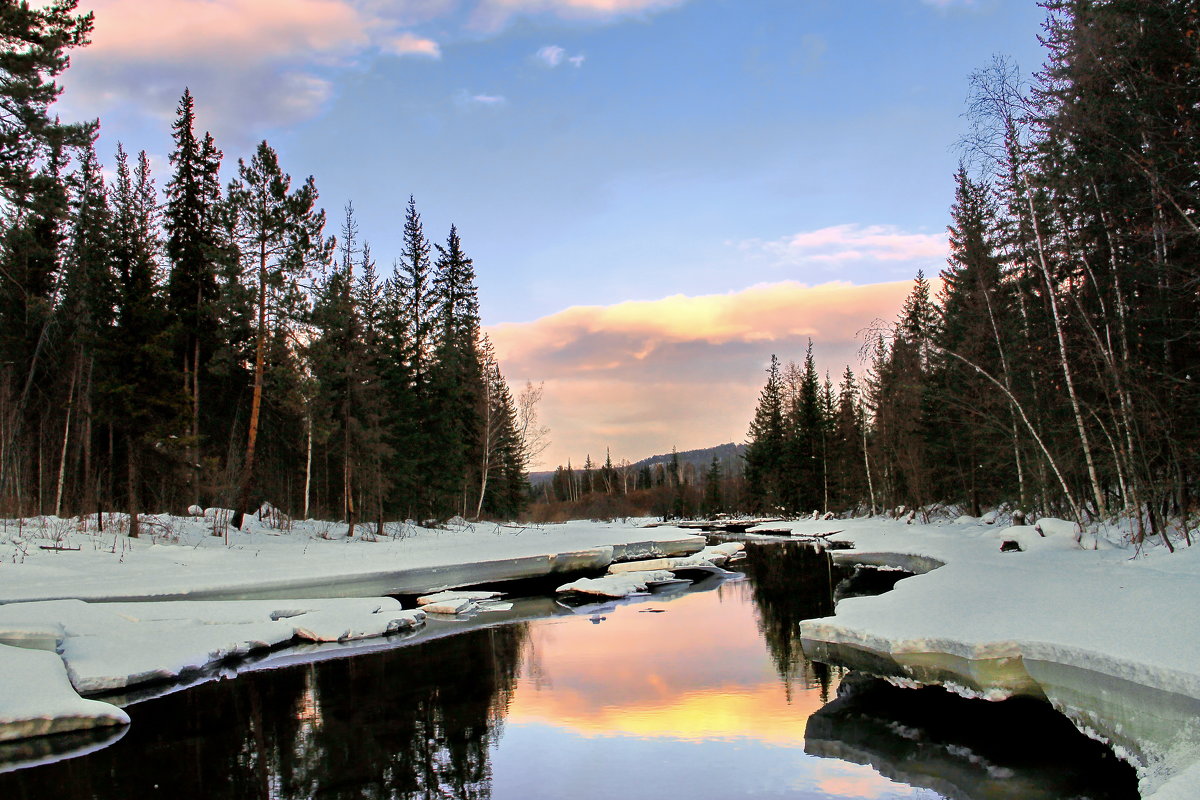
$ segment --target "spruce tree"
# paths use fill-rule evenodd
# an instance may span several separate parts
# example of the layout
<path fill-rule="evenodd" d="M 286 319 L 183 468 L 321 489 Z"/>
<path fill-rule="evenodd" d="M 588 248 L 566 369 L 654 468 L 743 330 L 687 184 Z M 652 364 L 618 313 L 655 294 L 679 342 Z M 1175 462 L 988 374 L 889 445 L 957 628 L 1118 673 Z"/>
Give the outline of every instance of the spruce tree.
<path fill-rule="evenodd" d="M 214 303 L 217 296 L 217 263 L 220 253 L 217 207 L 220 202 L 219 173 L 221 155 L 208 135 L 202 140 L 196 138 L 194 100 L 186 88 L 179 103 L 173 129 L 175 148 L 169 157 L 175 173 L 165 186 L 167 199 L 164 211 L 164 225 L 167 234 L 166 251 L 169 263 L 168 304 L 175 330 L 174 354 L 191 407 L 189 435 L 191 502 L 200 502 L 200 420 L 202 375 L 215 347 L 216 324 Z"/>
<path fill-rule="evenodd" d="M 772 355 L 766 384 L 761 392 L 749 433 L 745 457 L 745 473 L 748 501 L 754 511 L 781 512 L 785 501 L 785 459 L 786 437 L 784 417 L 784 402 L 780 377 L 780 365 L 776 356 Z"/>

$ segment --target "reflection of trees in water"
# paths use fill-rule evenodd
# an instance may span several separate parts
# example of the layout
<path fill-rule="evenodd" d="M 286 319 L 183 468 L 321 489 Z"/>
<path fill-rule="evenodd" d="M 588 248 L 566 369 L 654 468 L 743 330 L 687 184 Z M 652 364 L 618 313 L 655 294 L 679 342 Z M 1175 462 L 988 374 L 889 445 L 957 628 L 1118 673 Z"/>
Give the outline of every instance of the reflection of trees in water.
<path fill-rule="evenodd" d="M 747 543 L 747 559 L 740 565 L 751 579 L 752 596 L 758 612 L 758 627 L 767 643 L 770 654 L 790 699 L 792 686 L 798 681 L 805 688 L 820 688 L 823 703 L 827 700 L 831 679 L 830 668 L 826 665 L 805 660 L 800 641 L 800 624 L 803 620 L 827 616 L 833 614 L 832 585 L 837 582 L 826 554 L 811 546 L 796 542 L 779 542 L 766 544 Z"/>
<path fill-rule="evenodd" d="M 53 797 L 118 798 L 156 795 L 168 789 L 174 797 L 221 798 L 488 798 L 491 792 L 490 746 L 498 739 L 510 696 L 514 689 L 526 627 L 514 625 L 468 632 L 447 639 L 297 668 L 265 671 L 207 684 L 130 708 L 134 721 L 128 735 L 115 745 L 90 756 L 0 776 L 0 797 L 13 800 Z"/>

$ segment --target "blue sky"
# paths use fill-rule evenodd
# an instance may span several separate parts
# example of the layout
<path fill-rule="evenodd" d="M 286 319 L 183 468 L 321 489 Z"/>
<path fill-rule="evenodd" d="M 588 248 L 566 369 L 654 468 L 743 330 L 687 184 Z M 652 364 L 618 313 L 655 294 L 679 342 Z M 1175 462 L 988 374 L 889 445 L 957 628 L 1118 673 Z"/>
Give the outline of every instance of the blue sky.
<path fill-rule="evenodd" d="M 398 254 L 404 202 L 414 194 L 431 238 L 441 240 L 454 222 L 478 270 L 484 319 L 513 353 L 510 380 L 555 381 L 546 364 L 511 342 L 547 341 L 545 321 L 575 306 L 613 307 L 629 301 L 658 301 L 720 295 L 735 305 L 745 290 L 777 283 L 862 285 L 909 280 L 919 266 L 932 274 L 941 267 L 969 74 L 1003 52 L 1028 72 L 1040 66 L 1040 9 L 1023 0 L 299 0 L 95 0 L 95 44 L 76 54 L 61 107 L 65 118 L 101 117 L 100 157 L 109 162 L 117 141 L 154 155 L 160 184 L 166 180 L 170 122 L 184 85 L 192 87 L 202 126 L 211 127 L 230 167 L 266 137 L 296 179 L 313 174 L 331 222 L 352 199 L 364 234 L 385 269 Z M 836 374 L 853 349 L 853 319 L 825 330 L 745 331 L 733 342 L 741 369 L 722 359 L 732 351 L 676 354 L 699 380 L 715 376 L 749 386 L 751 407 L 762 364 L 772 351 L 796 359 L 810 334 Z M 595 341 L 584 348 L 600 373 L 611 369 L 615 386 L 648 385 L 621 370 L 622 353 L 597 359 Z M 645 431 L 610 435 L 628 450 L 672 444 Z M 558 358 L 586 337 L 559 332 L 551 343 Z M 554 452 L 603 449 L 571 434 Z M 717 433 L 709 424 L 677 444 L 683 449 Z M 581 389 L 562 386 L 561 407 L 577 403 Z M 862 307 L 858 328 L 890 310 Z M 597 310 L 588 331 L 610 315 Z M 559 430 L 573 430 L 583 423 L 559 421 Z M 550 417 L 563 410 L 547 397 Z"/>

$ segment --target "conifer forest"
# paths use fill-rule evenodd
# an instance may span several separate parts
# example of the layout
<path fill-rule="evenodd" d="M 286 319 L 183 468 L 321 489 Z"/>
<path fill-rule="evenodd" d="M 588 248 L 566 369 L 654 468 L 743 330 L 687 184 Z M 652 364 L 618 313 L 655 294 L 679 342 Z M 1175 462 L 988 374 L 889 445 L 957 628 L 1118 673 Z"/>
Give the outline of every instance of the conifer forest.
<path fill-rule="evenodd" d="M 70 0 L 47 4 L 3 3 L 0 106 L 0 511 L 13 516 L 220 505 L 244 512 L 267 500 L 291 514 L 377 523 L 394 518 L 513 517 L 529 499 L 526 470 L 541 446 L 533 385 L 514 398 L 481 325 L 473 262 L 454 226 L 443 236 L 426 233 L 414 198 L 395 211 L 404 246 L 398 254 L 375 254 L 350 205 L 327 220 L 314 179 L 294 180 L 267 140 L 234 162 L 196 122 L 197 98 L 181 86 L 167 174 L 154 175 L 145 151 L 95 152 L 99 121 L 63 122 L 51 113 L 71 50 L 86 46 L 95 20 Z M 881 511 L 956 504 L 973 514 L 1000 504 L 1085 520 L 1129 514 L 1144 537 L 1194 509 L 1200 461 L 1200 262 L 1200 147 L 1200 9 L 1185 0 L 1044 0 L 1043 66 L 1027 77 L 1001 55 L 971 76 L 951 218 L 949 261 L 918 274 L 900 315 L 863 331 L 860 373 L 818 374 L 811 345 L 800 362 L 772 360 L 741 458 L 684 473 L 585 463 L 579 480 L 567 465 L 543 493 L 547 502 L 578 503 L 582 496 L 668 488 L 649 500 L 657 513 Z"/>
<path fill-rule="evenodd" d="M 920 509 L 951 502 L 972 515 L 1001 503 L 1082 520 L 1130 515 L 1140 536 L 1165 535 L 1165 520 L 1193 512 L 1200 470 L 1200 261 L 1200 139 L 1200 9 L 1194 1 L 1044 0 L 1044 66 L 1026 81 L 1009 61 L 999 56 L 970 78 L 966 136 L 951 209 L 950 256 L 936 283 L 919 273 L 898 319 L 880 322 L 863 335 L 864 375 L 847 370 L 836 382 L 817 373 L 810 349 L 802 364 L 772 361 L 750 431 L 745 473 L 751 506 L 764 511 Z"/>
<path fill-rule="evenodd" d="M 167 175 L 152 175 L 148 155 L 119 146 L 111 155 L 94 151 L 99 122 L 64 123 L 50 113 L 71 49 L 86 46 L 95 20 L 76 9 L 76 0 L 46 4 L 3 3 L 0 57 L 0 502 L 4 515 L 75 514 L 111 509 L 129 510 L 135 536 L 138 509 L 181 511 L 192 505 L 233 507 L 241 513 L 266 500 L 294 515 L 332 517 L 375 524 L 385 518 L 512 517 L 525 501 L 527 452 L 518 426 L 520 414 L 480 323 L 474 266 L 455 227 L 442 239 L 426 234 L 414 200 L 396 211 L 396 227 L 403 226 L 403 251 L 381 265 L 348 205 L 335 221 L 326 219 L 313 178 L 294 181 L 267 141 L 233 164 L 212 136 L 196 129 L 196 98 L 181 86 Z"/>

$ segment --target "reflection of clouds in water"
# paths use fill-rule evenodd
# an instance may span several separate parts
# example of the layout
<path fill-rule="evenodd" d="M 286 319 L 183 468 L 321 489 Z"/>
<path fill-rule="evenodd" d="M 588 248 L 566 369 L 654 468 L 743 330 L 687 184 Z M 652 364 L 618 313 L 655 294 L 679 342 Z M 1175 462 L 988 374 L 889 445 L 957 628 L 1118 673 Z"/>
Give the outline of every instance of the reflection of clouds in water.
<path fill-rule="evenodd" d="M 753 685 L 770 680 L 772 675 L 749 604 L 741 601 L 747 588 L 741 583 L 724 585 L 714 592 L 701 592 L 615 609 L 600 626 L 581 620 L 532 625 L 529 638 L 540 676 L 558 691 L 575 692 L 592 705 L 632 702 L 658 702 L 676 694 L 719 685 Z M 639 614 L 638 608 L 662 608 L 666 614 Z M 719 631 L 718 643 L 697 631 Z M 737 602 L 720 602 L 732 592 Z"/>
<path fill-rule="evenodd" d="M 734 685 L 690 692 L 677 692 L 660 702 L 637 702 L 599 706 L 578 693 L 526 693 L 519 688 L 508 718 L 513 724 L 540 722 L 570 729 L 577 736 L 627 736 L 688 741 L 749 739 L 781 747 L 802 748 L 807 717 L 821 706 L 819 699 L 812 696 L 788 706 L 777 681 L 753 686 Z"/>
<path fill-rule="evenodd" d="M 690 740 L 747 738 L 787 747 L 802 747 L 806 720 L 822 704 L 817 693 L 793 694 L 790 704 L 759 635 L 745 583 L 726 584 L 716 591 L 690 594 L 653 605 L 663 614 L 639 614 L 633 605 L 609 613 L 604 625 L 595 626 L 582 619 L 531 626 L 525 669 L 508 712 L 513 724 L 540 722 L 565 727 L 582 736 L 631 736 Z M 697 635 L 697 631 L 720 632 L 714 637 Z"/>
<path fill-rule="evenodd" d="M 902 796 L 935 799 L 942 796 L 932 791 L 899 786 L 869 767 L 840 761 L 824 760 L 808 766 L 803 777 L 795 783 L 795 788 L 810 791 L 815 788 L 834 798 L 865 798 L 869 800 Z"/>

